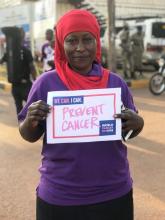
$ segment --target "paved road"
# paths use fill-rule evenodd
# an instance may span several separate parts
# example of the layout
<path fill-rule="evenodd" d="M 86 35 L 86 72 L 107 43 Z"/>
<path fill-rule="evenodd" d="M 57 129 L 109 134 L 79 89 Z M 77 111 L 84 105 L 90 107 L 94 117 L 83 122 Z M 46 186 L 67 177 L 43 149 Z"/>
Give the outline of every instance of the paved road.
<path fill-rule="evenodd" d="M 21 139 L 17 128 L 17 124 L 15 108 L 12 98 L 9 93 L 2 92 L 0 89 L 0 162 L 1 160 L 0 170 L 0 220 L 35 220 L 35 188 L 37 184 L 39 176 L 37 171 L 39 164 L 40 155 L 40 151 L 39 142 L 34 145 L 30 144 L 26 142 Z"/>
<path fill-rule="evenodd" d="M 143 116 L 145 120 L 145 126 L 143 131 L 140 136 L 130 141 L 129 142 L 129 156 L 132 173 L 134 181 L 135 190 L 135 204 L 136 220 L 165 220 L 165 160 L 165 93 L 158 97 L 151 95 L 147 89 L 140 89 L 136 90 L 132 90 L 135 97 L 135 102 L 138 107 L 140 112 Z"/>
<path fill-rule="evenodd" d="M 135 214 L 135 220 L 165 220 L 165 158 L 165 107 L 165 93 L 158 97 L 152 96 L 147 89 L 133 89 L 133 93 L 135 97 L 135 101 L 141 113 L 145 119 L 145 127 L 141 135 L 133 140 L 129 140 L 128 149 L 131 170 L 134 181 Z M 0 157 L 1 164 L 0 169 L 0 220 L 35 220 L 35 189 L 39 178 L 38 169 L 40 162 L 40 141 L 34 144 L 29 144 L 21 139 L 17 127 L 17 121 L 15 117 L 15 107 L 11 95 L 0 90 Z"/>

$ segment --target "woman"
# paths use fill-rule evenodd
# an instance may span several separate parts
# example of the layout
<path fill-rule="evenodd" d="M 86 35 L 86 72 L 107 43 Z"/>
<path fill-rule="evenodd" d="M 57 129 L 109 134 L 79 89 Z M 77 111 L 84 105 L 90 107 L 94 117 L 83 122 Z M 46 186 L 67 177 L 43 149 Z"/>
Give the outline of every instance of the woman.
<path fill-rule="evenodd" d="M 99 26 L 95 17 L 85 10 L 72 10 L 64 15 L 59 21 L 56 26 L 55 66 L 56 70 L 43 74 L 37 79 L 32 88 L 26 105 L 19 115 L 19 119 L 20 123 L 19 127 L 22 137 L 29 142 L 35 142 L 44 134 L 42 153 L 43 157 L 42 164 L 40 169 L 41 177 L 39 185 L 37 189 L 37 220 L 67 220 L 65 219 L 77 220 L 81 219 L 86 220 L 133 220 L 132 180 L 129 171 L 126 146 L 120 141 L 112 141 L 83 143 L 51 144 L 46 144 L 46 130 L 45 119 L 50 111 L 50 107 L 46 104 L 48 91 L 62 91 L 69 90 L 111 88 L 120 87 L 122 92 L 122 102 L 128 109 L 121 113 L 114 116 L 123 120 L 122 130 L 124 134 L 133 128 L 132 137 L 136 136 L 143 128 L 143 120 L 136 112 L 132 97 L 128 88 L 124 81 L 117 75 L 102 68 L 100 61 L 100 37 Z"/>

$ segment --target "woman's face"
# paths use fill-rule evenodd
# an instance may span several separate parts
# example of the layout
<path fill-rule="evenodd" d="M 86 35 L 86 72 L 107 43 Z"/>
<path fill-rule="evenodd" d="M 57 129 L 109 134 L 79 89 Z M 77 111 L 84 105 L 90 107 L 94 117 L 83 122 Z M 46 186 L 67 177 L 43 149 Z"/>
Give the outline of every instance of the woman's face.
<path fill-rule="evenodd" d="M 96 40 L 95 38 L 91 33 L 87 32 L 75 32 L 68 34 L 64 41 L 64 48 L 65 54 L 71 68 L 75 71 L 85 75 L 91 70 L 93 61 L 95 60 L 96 54 L 96 47 L 97 49 Z"/>

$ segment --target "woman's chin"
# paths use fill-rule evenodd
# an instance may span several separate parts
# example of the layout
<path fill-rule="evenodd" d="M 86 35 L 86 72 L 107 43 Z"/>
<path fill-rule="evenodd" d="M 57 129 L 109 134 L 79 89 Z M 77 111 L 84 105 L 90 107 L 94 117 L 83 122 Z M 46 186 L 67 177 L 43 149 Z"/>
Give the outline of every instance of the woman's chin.
<path fill-rule="evenodd" d="M 71 68 L 76 72 L 82 75 L 88 75 L 88 74 L 90 71 L 92 67 L 92 65 L 88 66 L 82 65 L 78 65 L 80 66 L 72 66 Z"/>

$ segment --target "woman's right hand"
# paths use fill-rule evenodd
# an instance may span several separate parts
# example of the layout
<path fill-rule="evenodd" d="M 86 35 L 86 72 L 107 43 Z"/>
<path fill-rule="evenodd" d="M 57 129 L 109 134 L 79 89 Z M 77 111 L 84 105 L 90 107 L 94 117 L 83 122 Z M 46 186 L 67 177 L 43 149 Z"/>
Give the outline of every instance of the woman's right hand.
<path fill-rule="evenodd" d="M 41 100 L 38 101 L 34 102 L 28 107 L 28 109 L 26 119 L 27 124 L 28 122 L 28 126 L 33 128 L 37 127 L 40 121 L 45 120 L 48 114 L 51 110 L 51 106 L 50 106 L 45 102 Z"/>

